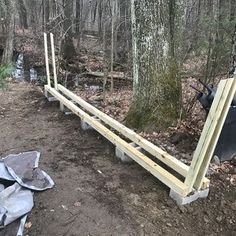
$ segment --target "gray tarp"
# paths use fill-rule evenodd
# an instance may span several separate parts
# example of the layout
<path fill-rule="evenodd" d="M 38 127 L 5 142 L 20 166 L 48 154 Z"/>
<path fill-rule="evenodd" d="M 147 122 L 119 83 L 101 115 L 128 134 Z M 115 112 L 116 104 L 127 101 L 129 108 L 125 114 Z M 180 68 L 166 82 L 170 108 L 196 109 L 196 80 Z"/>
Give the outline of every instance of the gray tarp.
<path fill-rule="evenodd" d="M 0 160 L 0 179 L 8 180 L 11 181 L 15 181 L 15 179 L 11 176 L 6 168 L 5 164 L 4 164 L 3 160 Z"/>
<path fill-rule="evenodd" d="M 0 236 L 23 236 L 24 226 L 27 218 L 27 214 L 26 216 L 23 216 L 23 217 L 16 220 L 10 224 L 5 227 L 6 228 L 1 229 L 0 234 Z"/>
<path fill-rule="evenodd" d="M 0 227 L 3 227 L 11 223 L 20 217 L 30 212 L 33 206 L 33 193 L 29 190 L 27 190 L 23 188 L 17 183 L 16 183 L 11 186 L 7 188 L 0 192 Z"/>
<path fill-rule="evenodd" d="M 42 191 L 53 187 L 54 183 L 50 176 L 48 175 L 38 167 L 40 155 L 40 153 L 35 151 L 30 152 L 26 152 L 15 155 L 12 154 L 0 160 L 0 236 L 22 236 L 27 215 L 26 214 L 32 210 L 33 204 L 33 194 L 32 190 Z M 7 180 L 8 184 L 7 186 L 5 186 Z M 16 182 L 13 185 L 12 182 L 12 181 Z M 11 186 L 8 185 L 12 184 Z"/>
<path fill-rule="evenodd" d="M 5 165 L 8 171 L 11 175 L 20 185 L 30 189 L 40 191 L 48 189 L 53 187 L 54 183 L 52 179 L 43 171 L 38 168 L 39 159 L 40 157 L 40 153 L 35 151 L 33 152 L 29 152 L 23 153 L 16 155 L 10 155 L 3 159 Z"/>

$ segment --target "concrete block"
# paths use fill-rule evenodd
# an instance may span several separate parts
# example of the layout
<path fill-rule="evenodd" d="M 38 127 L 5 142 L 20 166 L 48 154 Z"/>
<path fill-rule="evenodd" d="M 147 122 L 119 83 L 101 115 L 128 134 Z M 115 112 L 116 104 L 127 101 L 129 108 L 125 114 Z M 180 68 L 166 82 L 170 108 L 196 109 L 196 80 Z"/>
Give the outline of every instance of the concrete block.
<path fill-rule="evenodd" d="M 72 112 L 65 106 L 64 105 L 64 104 L 60 102 L 60 111 L 64 113 L 66 115 L 70 115 L 74 113 Z"/>
<path fill-rule="evenodd" d="M 69 111 L 65 111 L 64 114 L 67 115 L 72 115 L 74 113 L 72 112 L 68 110 Z"/>
<path fill-rule="evenodd" d="M 84 130 L 90 130 L 94 128 L 85 122 L 86 121 L 81 120 L 81 128 Z M 94 118 L 96 121 L 101 122 L 100 119 L 95 116 L 91 117 Z"/>
<path fill-rule="evenodd" d="M 47 90 L 45 89 L 44 88 L 44 93 L 45 97 L 48 97 L 48 93 L 49 94 Z"/>
<path fill-rule="evenodd" d="M 47 98 L 49 102 L 53 102 L 58 101 L 57 98 L 56 98 L 52 96 Z"/>
<path fill-rule="evenodd" d="M 118 158 L 123 162 L 128 163 L 133 162 L 133 159 L 130 157 L 125 153 L 117 147 L 116 146 L 115 153 L 116 157 Z M 129 144 L 131 145 L 137 149 L 138 151 L 142 152 L 142 148 L 138 146 L 133 142 Z"/>
<path fill-rule="evenodd" d="M 90 125 L 85 122 L 86 121 L 81 120 L 81 126 L 82 130 L 89 130 L 93 129 Z"/>
<path fill-rule="evenodd" d="M 117 158 L 118 158 L 123 162 L 128 163 L 133 162 L 133 159 L 131 158 L 121 150 L 117 147 L 115 149 L 115 154 Z"/>
<path fill-rule="evenodd" d="M 64 113 L 65 109 L 65 108 L 64 104 L 60 102 L 60 111 Z"/>
<path fill-rule="evenodd" d="M 58 98 L 53 97 L 47 90 L 44 90 L 44 92 L 45 96 L 49 102 L 59 101 L 56 99 Z"/>
<path fill-rule="evenodd" d="M 170 192 L 169 196 L 176 201 L 178 205 L 184 205 L 192 203 L 194 201 L 195 201 L 200 198 L 206 198 L 208 196 L 209 192 L 209 188 L 206 189 L 198 191 L 196 191 L 192 193 L 188 196 L 184 197 L 180 195 L 173 190 L 170 190 Z"/>

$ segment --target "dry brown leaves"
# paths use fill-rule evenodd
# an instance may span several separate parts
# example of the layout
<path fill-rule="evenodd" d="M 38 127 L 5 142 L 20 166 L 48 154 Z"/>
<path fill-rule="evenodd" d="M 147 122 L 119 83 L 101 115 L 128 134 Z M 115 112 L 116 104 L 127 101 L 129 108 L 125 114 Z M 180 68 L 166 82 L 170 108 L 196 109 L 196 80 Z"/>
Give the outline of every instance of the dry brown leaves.
<path fill-rule="evenodd" d="M 102 89 L 97 86 L 91 86 L 87 89 L 83 90 L 78 89 L 74 92 L 88 102 L 96 106 L 102 111 L 106 114 L 119 121 L 119 122 L 123 122 L 129 110 L 132 100 L 132 91 L 129 89 L 124 88 L 121 90 L 114 91 L 113 93 L 109 92 L 106 92 L 105 101 L 103 99 L 103 94 L 101 90 Z"/>

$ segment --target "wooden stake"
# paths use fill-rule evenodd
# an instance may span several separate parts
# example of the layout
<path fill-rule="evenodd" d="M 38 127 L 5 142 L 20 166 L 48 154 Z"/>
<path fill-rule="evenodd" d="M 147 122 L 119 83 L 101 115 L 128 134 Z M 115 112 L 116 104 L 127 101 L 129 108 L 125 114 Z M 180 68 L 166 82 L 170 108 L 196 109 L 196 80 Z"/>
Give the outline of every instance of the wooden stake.
<path fill-rule="evenodd" d="M 54 81 L 54 87 L 57 91 L 58 88 L 56 87 L 58 87 L 57 78 L 56 63 L 55 58 L 55 51 L 54 40 L 54 36 L 51 32 L 50 35 L 51 44 L 52 60 L 53 67 Z"/>
<path fill-rule="evenodd" d="M 47 36 L 46 32 L 45 34 L 44 32 L 44 41 L 45 55 L 46 71 L 47 78 L 47 82 L 48 86 L 52 87 L 51 86 L 50 76 L 49 67 L 48 52 Z"/>

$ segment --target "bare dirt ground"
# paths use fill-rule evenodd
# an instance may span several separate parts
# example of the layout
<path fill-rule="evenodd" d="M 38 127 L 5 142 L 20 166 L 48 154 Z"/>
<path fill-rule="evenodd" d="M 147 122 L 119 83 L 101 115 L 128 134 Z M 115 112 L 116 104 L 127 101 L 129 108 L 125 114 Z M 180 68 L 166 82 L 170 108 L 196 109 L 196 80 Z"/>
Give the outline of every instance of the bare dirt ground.
<path fill-rule="evenodd" d="M 179 207 L 168 197 L 169 189 L 146 171 L 136 164 L 124 164 L 115 158 L 113 147 L 97 133 L 93 131 L 85 132 L 81 130 L 79 118 L 74 116 L 65 116 L 59 112 L 57 103 L 48 103 L 38 88 L 27 83 L 16 83 L 11 85 L 7 92 L 0 92 L 0 154 L 3 158 L 6 154 L 34 150 L 40 151 L 42 155 L 40 165 L 54 180 L 56 184 L 52 190 L 34 194 L 35 205 L 27 220 L 33 224 L 25 230 L 25 235 L 36 236 L 127 235 L 225 235 L 236 235 L 236 189 L 227 178 L 226 173 L 220 172 L 211 175 L 210 196 L 206 199 L 197 201 L 190 205 Z"/>

